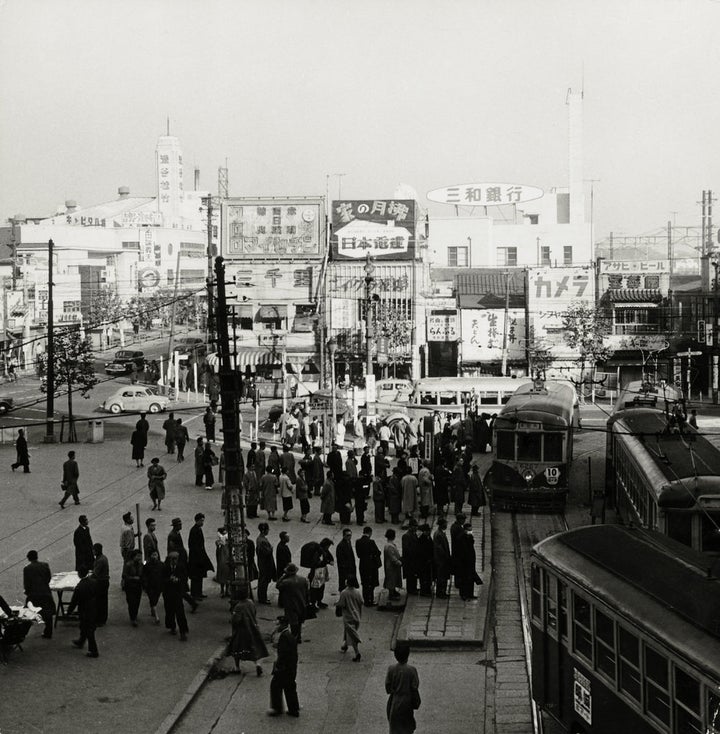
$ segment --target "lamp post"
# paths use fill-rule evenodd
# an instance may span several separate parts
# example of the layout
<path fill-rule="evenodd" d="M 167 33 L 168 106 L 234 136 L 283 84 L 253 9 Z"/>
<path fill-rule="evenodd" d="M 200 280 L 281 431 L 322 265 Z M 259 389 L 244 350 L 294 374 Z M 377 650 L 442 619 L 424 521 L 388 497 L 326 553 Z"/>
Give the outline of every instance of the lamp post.
<path fill-rule="evenodd" d="M 331 375 L 331 394 L 332 416 L 331 420 L 332 428 L 332 437 L 334 441 L 336 438 L 337 404 L 337 393 L 335 367 L 335 357 L 337 349 L 337 340 L 332 336 L 327 343 L 328 352 L 330 357 Z"/>

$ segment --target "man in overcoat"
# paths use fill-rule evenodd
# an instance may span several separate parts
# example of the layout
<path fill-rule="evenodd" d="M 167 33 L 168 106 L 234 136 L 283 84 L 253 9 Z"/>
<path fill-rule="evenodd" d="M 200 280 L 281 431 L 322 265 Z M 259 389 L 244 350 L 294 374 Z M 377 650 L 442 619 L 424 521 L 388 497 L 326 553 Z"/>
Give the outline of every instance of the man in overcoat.
<path fill-rule="evenodd" d="M 214 566 L 206 551 L 204 538 L 203 527 L 205 517 L 204 513 L 197 513 L 194 518 L 195 523 L 189 532 L 188 541 L 188 573 L 190 580 L 190 593 L 195 601 L 206 598 L 202 588 L 206 572 L 214 570 Z"/>
<path fill-rule="evenodd" d="M 29 550 L 26 557 L 29 562 L 23 569 L 23 583 L 27 601 L 41 608 L 40 614 L 43 620 L 45 628 L 42 637 L 49 640 L 52 636 L 53 624 L 53 616 L 56 610 L 54 600 L 49 586 L 51 575 L 49 564 L 38 560 L 38 554 L 36 550 Z"/>
<path fill-rule="evenodd" d="M 359 563 L 359 571 L 363 597 L 363 602 L 365 606 L 375 606 L 374 597 L 374 590 L 379 584 L 379 575 L 378 570 L 381 565 L 381 553 L 376 543 L 372 538 L 372 527 L 364 527 L 362 536 L 356 541 L 355 546 L 356 553 Z"/>

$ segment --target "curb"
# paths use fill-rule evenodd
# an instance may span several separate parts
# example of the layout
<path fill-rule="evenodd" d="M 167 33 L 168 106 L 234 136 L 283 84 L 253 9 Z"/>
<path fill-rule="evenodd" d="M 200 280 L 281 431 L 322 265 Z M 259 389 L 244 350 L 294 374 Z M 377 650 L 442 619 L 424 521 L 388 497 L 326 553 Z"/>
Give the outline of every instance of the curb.
<path fill-rule="evenodd" d="M 155 734 L 170 734 L 178 722 L 193 702 L 206 682 L 213 666 L 220 660 L 225 657 L 225 652 L 227 648 L 227 642 L 215 650 L 215 651 L 202 667 L 181 697 L 173 709 L 165 718 L 155 732 Z"/>

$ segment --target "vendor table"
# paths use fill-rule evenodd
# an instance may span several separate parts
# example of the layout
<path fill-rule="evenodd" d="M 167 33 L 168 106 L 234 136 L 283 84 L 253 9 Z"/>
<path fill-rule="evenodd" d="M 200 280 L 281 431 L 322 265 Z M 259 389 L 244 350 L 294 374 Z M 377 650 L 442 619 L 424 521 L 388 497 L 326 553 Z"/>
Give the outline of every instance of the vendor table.
<path fill-rule="evenodd" d="M 77 614 L 68 615 L 67 610 L 71 599 L 63 599 L 64 591 L 72 592 L 81 580 L 76 571 L 53 573 L 49 586 L 51 590 L 57 594 L 57 608 L 54 625 L 55 627 L 60 620 L 66 621 L 72 619 L 77 619 Z"/>

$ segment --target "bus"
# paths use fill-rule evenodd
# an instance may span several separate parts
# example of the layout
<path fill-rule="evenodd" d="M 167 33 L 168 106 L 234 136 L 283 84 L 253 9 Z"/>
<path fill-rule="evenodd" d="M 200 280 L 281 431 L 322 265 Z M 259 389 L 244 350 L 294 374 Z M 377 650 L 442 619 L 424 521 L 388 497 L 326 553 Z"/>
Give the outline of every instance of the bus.
<path fill-rule="evenodd" d="M 407 405 L 411 407 L 420 408 L 424 415 L 432 414 L 433 411 L 466 414 L 468 410 L 493 413 L 499 411 L 508 401 L 520 385 L 533 383 L 529 378 L 520 378 L 488 376 L 484 377 L 439 377 L 423 378 L 415 382 L 414 390 Z"/>
<path fill-rule="evenodd" d="M 569 473 L 572 460 L 574 428 L 579 424 L 577 396 L 573 387 L 567 383 L 537 380 L 520 386 L 502 408 L 493 425 L 493 461 L 483 480 L 493 509 L 525 510 L 558 512 L 564 509 L 568 488 Z"/>
<path fill-rule="evenodd" d="M 708 558 L 651 531 L 615 525 L 597 525 L 566 531 L 541 541 L 532 549 L 530 574 L 532 661 L 532 696 L 541 709 L 571 734 L 612 733 L 620 734 L 720 734 L 720 629 L 717 622 L 720 605 L 720 578 L 712 573 Z"/>
<path fill-rule="evenodd" d="M 720 450 L 688 424 L 679 425 L 672 415 L 650 408 L 634 408 L 614 413 L 607 422 L 606 473 L 606 495 L 615 507 L 622 522 L 657 531 L 700 552 L 720 555 Z"/>

